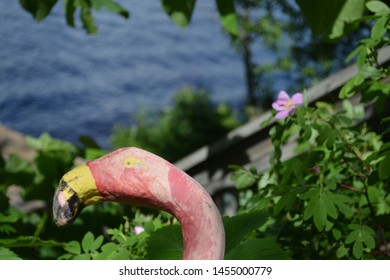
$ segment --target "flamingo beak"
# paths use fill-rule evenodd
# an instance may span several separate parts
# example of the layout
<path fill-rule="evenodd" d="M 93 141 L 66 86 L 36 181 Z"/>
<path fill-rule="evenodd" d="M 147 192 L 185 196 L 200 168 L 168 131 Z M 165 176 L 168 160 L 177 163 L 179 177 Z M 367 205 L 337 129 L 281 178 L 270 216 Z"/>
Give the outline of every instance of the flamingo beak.
<path fill-rule="evenodd" d="M 74 221 L 80 213 L 82 209 L 86 206 L 99 201 L 103 199 L 97 190 L 93 176 L 87 165 L 82 165 L 70 171 L 63 176 L 55 192 L 53 203 L 53 212 L 54 220 L 57 226 L 62 227 L 68 225 Z"/>

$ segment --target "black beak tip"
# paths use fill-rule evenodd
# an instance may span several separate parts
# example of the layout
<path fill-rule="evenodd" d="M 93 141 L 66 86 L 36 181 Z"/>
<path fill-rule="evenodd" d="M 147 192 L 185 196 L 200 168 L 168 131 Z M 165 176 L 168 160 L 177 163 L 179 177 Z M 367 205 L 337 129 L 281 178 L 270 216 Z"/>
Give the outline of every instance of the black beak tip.
<path fill-rule="evenodd" d="M 81 208 L 79 204 L 79 199 L 75 193 L 69 198 L 67 199 L 62 189 L 58 188 L 55 193 L 53 201 L 53 215 L 55 223 L 58 227 L 64 227 L 68 225 L 73 222 L 78 215 Z"/>

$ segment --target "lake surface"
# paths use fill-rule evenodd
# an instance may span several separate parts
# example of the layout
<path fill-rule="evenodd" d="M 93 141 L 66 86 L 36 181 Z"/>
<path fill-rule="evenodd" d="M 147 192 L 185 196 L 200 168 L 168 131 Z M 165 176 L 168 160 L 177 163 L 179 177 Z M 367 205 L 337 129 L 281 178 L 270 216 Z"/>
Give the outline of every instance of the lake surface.
<path fill-rule="evenodd" d="M 49 132 L 52 136 L 69 141 L 76 142 L 80 134 L 89 135 L 104 147 L 109 147 L 109 139 L 113 126 L 118 123 L 130 125 L 136 112 L 141 109 L 156 110 L 170 104 L 171 98 L 175 91 L 184 86 L 204 86 L 212 90 L 212 99 L 216 102 L 227 101 L 233 104 L 243 103 L 245 94 L 244 71 L 240 56 L 236 50 L 230 46 L 230 40 L 222 31 L 213 1 L 201 0 L 197 2 L 190 26 L 183 30 L 174 24 L 163 11 L 159 1 L 120 1 L 124 7 L 130 10 L 131 16 L 126 20 L 116 15 L 104 12 L 96 12 L 95 17 L 99 30 L 98 36 L 87 36 L 80 26 L 75 30 L 66 26 L 62 8 L 62 0 L 58 3 L 48 18 L 39 24 L 14 1 L 0 1 L 0 123 L 26 134 L 37 136 L 44 132 Z"/>

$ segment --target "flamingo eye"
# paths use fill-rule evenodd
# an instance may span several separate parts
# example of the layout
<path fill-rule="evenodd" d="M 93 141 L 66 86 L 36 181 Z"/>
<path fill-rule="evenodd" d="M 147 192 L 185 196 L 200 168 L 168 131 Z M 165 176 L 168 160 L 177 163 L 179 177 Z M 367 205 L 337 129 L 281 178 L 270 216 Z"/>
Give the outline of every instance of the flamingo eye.
<path fill-rule="evenodd" d="M 124 167 L 127 168 L 142 168 L 144 165 L 144 163 L 140 160 L 136 158 L 132 157 L 129 157 L 124 160 Z"/>

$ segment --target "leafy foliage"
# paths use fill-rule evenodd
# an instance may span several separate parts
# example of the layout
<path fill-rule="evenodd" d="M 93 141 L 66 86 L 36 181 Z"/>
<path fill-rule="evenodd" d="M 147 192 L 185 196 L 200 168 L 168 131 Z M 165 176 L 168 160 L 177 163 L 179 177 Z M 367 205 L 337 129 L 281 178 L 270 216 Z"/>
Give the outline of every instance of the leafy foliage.
<path fill-rule="evenodd" d="M 291 253 L 292 258 L 305 259 L 359 259 L 386 258 L 390 257 L 386 232 L 389 232 L 388 221 L 390 212 L 389 145 L 385 139 L 387 129 L 381 135 L 370 130 L 367 123 L 363 122 L 365 108 L 364 104 L 353 104 L 347 98 L 360 92 L 363 102 L 376 101 L 377 112 L 381 112 L 388 102 L 388 86 L 382 79 L 388 76 L 388 68 L 378 63 L 378 49 L 389 44 L 387 35 L 389 15 L 387 5 L 378 1 L 369 1 L 366 6 L 375 16 L 366 16 L 363 20 L 374 21 L 370 37 L 361 41 L 359 46 L 349 57 L 357 56 L 358 74 L 340 90 L 340 98 L 345 100 L 338 106 L 318 101 L 313 107 L 301 107 L 293 114 L 269 130 L 275 153 L 271 159 L 272 168 L 263 174 L 258 174 L 255 168 L 248 170 L 236 167 L 232 177 L 246 199 L 242 201 L 243 210 L 261 206 L 271 213 L 275 220 L 264 228 L 264 232 L 268 234 L 276 233 L 278 243 Z M 283 147 L 292 140 L 296 142 L 295 151 L 297 155 L 286 161 L 282 161 Z M 383 123 L 389 119 L 383 114 Z"/>
<path fill-rule="evenodd" d="M 126 128 L 119 126 L 114 129 L 114 134 L 112 138 L 112 143 L 113 147 L 117 148 L 125 146 L 137 146 L 153 152 L 171 161 L 177 160 L 185 156 L 198 148 L 211 143 L 226 135 L 229 131 L 238 126 L 238 122 L 235 117 L 231 108 L 227 105 L 222 104 L 215 108 L 211 101 L 208 92 L 202 89 L 194 91 L 188 88 L 184 88 L 175 95 L 173 101 L 173 106 L 164 110 L 161 114 L 152 118 L 141 114 L 139 115 L 137 124 L 130 128 Z"/>
<path fill-rule="evenodd" d="M 84 30 L 89 34 L 96 34 L 98 30 L 93 14 L 93 10 L 98 11 L 104 9 L 109 12 L 116 14 L 126 19 L 130 17 L 130 12 L 114 0 L 64 0 L 64 11 L 67 25 L 71 27 L 75 27 L 75 15 L 79 10 L 80 20 Z M 186 27 L 190 23 L 192 14 L 195 6 L 196 0 L 161 0 L 162 8 L 175 23 L 182 28 Z M 33 16 L 35 20 L 40 21 L 44 20 L 50 13 L 53 7 L 57 4 L 58 0 L 19 0 L 20 5 Z M 223 0 L 225 1 L 216 0 L 220 17 L 221 24 L 227 32 L 229 32 L 233 35 L 237 35 L 237 23 L 233 0 Z"/>
<path fill-rule="evenodd" d="M 347 33 L 354 25 L 356 28 L 356 22 L 363 14 L 365 10 L 365 4 L 366 0 L 352 0 L 342 1 L 334 0 L 325 2 L 321 1 L 297 0 L 297 3 L 300 7 L 304 15 L 314 34 L 327 36 L 330 39 L 338 39 Z"/>

